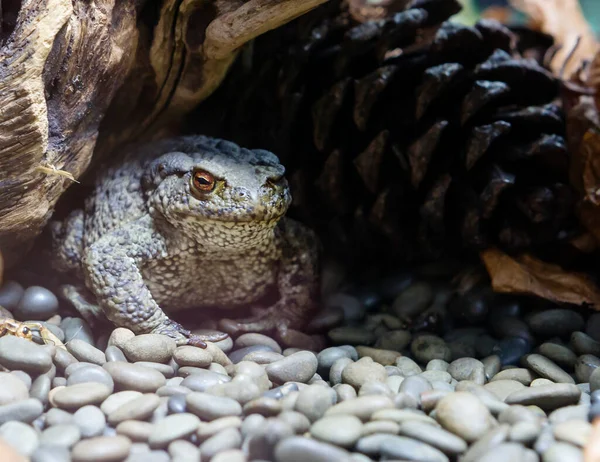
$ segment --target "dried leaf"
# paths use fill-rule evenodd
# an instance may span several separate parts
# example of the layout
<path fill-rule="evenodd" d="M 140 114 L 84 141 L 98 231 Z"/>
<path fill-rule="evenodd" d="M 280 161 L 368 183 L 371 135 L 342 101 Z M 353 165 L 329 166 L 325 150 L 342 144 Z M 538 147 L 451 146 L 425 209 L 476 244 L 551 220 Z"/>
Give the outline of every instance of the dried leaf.
<path fill-rule="evenodd" d="M 583 167 L 582 177 L 584 193 L 584 198 L 595 205 L 600 205 L 600 131 L 592 129 L 587 131 L 584 135 L 580 149 L 580 154 L 582 155 Z"/>
<path fill-rule="evenodd" d="M 574 75 L 580 68 L 584 61 L 591 60 L 600 48 L 592 30 L 584 16 L 578 0 L 509 0 L 513 6 L 528 15 L 533 23 L 532 27 L 554 37 L 556 45 L 560 47 L 552 59 L 550 66 L 555 75 L 559 74 L 564 66 L 563 77 L 567 79 Z M 567 59 L 572 52 L 571 58 Z"/>
<path fill-rule="evenodd" d="M 600 308 L 600 290 L 587 275 L 579 273 L 573 273 L 565 271 L 558 265 L 547 263 L 526 254 L 513 258 L 497 249 L 488 249 L 479 254 L 490 276 L 494 291 L 502 293 L 513 293 L 533 295 L 555 302 L 569 303 L 578 305 L 587 304 Z"/>

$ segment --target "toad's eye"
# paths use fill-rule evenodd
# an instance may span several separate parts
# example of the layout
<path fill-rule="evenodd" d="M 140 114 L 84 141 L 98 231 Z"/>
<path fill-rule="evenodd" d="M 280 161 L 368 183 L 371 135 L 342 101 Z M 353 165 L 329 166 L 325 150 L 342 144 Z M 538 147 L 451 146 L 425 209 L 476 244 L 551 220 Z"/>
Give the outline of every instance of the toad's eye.
<path fill-rule="evenodd" d="M 216 182 L 214 176 L 208 172 L 200 170 L 198 170 L 193 173 L 192 180 L 192 185 L 195 190 L 203 193 L 210 192 L 214 189 Z"/>

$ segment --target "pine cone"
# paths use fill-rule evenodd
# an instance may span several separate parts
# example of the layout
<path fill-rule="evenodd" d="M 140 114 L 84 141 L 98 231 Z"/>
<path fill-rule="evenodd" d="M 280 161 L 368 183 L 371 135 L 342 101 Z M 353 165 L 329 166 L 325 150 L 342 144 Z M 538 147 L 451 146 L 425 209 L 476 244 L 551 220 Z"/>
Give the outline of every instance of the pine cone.
<path fill-rule="evenodd" d="M 209 115 L 218 134 L 248 146 L 270 149 L 277 153 L 287 167 L 294 200 L 290 213 L 320 230 L 328 250 L 360 261 L 385 258 L 434 259 L 444 255 L 469 255 L 492 245 L 511 251 L 547 245 L 569 236 L 577 224 L 571 212 L 574 196 L 567 179 L 567 156 L 562 112 L 556 100 L 561 83 L 535 60 L 521 57 L 515 34 L 501 24 L 485 19 L 471 28 L 446 20 L 461 8 L 455 0 L 414 0 L 382 19 L 359 22 L 350 13 L 345 2 L 331 2 L 281 29 L 265 35 L 255 42 L 251 70 L 245 60 L 212 100 L 214 107 L 231 109 L 219 115 L 205 105 L 200 111 Z"/>

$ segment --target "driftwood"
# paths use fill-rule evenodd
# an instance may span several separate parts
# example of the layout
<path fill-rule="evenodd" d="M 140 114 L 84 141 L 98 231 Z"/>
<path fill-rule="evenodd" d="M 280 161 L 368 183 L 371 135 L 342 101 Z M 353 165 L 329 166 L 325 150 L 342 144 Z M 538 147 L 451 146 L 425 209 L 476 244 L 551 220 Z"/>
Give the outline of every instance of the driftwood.
<path fill-rule="evenodd" d="M 56 202 L 69 186 L 83 175 L 92 163 L 114 152 L 125 143 L 176 133 L 179 122 L 219 85 L 243 45 L 258 35 L 281 25 L 327 0 L 110 0 L 26 0 L 12 3 L 18 11 L 2 10 L 0 37 L 0 250 L 10 267 L 28 250 L 51 216 Z"/>

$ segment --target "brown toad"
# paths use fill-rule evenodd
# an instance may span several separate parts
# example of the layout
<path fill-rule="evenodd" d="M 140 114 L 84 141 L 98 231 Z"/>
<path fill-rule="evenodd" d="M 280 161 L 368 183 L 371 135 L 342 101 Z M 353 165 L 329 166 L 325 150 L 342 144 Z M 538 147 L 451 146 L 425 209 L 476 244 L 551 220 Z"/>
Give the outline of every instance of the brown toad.
<path fill-rule="evenodd" d="M 97 304 L 88 302 L 83 287 L 72 285 L 63 286 L 63 293 L 87 319 L 92 320 L 102 313 L 116 326 L 126 327 L 137 333 L 162 333 L 174 338 L 180 343 L 193 343 L 201 345 L 202 341 L 165 315 L 178 310 L 214 308 L 223 309 L 248 307 L 254 316 L 240 321 L 221 320 L 220 327 L 230 334 L 275 330 L 283 344 L 296 343 L 308 337 L 298 331 L 314 308 L 318 286 L 317 239 L 310 230 L 284 216 L 292 200 L 282 166 L 275 155 L 267 151 L 246 149 L 227 141 L 200 136 L 171 139 L 138 147 L 98 174 L 94 193 L 87 199 L 84 210 L 75 210 L 62 222 L 52 222 L 51 229 L 55 244 L 55 267 L 61 271 L 74 271 L 93 295 Z M 270 297 L 274 300 L 268 307 L 262 303 Z"/>

